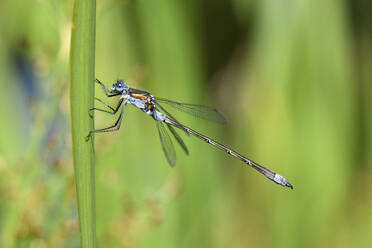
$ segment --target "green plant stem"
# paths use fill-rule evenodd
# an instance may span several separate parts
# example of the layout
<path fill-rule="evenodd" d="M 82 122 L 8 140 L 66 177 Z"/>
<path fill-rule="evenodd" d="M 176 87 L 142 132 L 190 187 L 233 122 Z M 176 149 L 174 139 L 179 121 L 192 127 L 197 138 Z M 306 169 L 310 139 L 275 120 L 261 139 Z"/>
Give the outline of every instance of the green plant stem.
<path fill-rule="evenodd" d="M 93 106 L 94 92 L 95 44 L 95 32 L 96 4 L 95 0 L 75 0 L 74 5 L 71 44 L 71 81 L 70 92 L 71 114 L 72 144 L 76 186 L 80 236 L 81 247 L 96 247 L 95 207 L 94 170 L 94 158 L 93 143 L 92 139 L 86 140 L 87 133 L 94 128 L 93 119 L 89 117 L 88 110 Z"/>

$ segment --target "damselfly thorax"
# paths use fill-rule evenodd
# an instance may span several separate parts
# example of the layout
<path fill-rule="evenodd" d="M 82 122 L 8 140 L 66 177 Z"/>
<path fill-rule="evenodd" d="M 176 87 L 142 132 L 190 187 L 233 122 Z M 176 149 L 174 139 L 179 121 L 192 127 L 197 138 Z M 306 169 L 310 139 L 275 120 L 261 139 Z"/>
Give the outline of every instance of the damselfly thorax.
<path fill-rule="evenodd" d="M 214 122 L 225 123 L 226 119 L 217 109 L 201 105 L 181 103 L 162 98 L 155 97 L 148 92 L 128 87 L 123 80 L 118 80 L 112 85 L 111 89 L 107 89 L 97 78 L 96 82 L 100 84 L 108 97 L 121 96 L 115 109 L 100 99 L 95 98 L 112 111 L 96 108 L 92 108 L 90 111 L 96 110 L 112 114 L 115 114 L 122 107 L 120 115 L 115 124 L 107 128 L 90 131 L 88 138 L 92 133 L 116 131 L 120 129 L 121 124 L 125 107 L 128 103 L 142 110 L 149 115 L 155 120 L 163 150 L 169 164 L 174 167 L 176 160 L 176 155 L 173 143 L 165 127 L 166 126 L 186 154 L 188 154 L 188 150 L 182 139 L 173 127 L 175 127 L 183 131 L 188 135 L 192 135 L 202 140 L 215 147 L 224 151 L 228 154 L 239 159 L 265 176 L 274 182 L 283 186 L 293 188 L 287 179 L 244 156 L 226 146 L 221 144 L 210 138 L 178 122 L 170 113 L 165 110 L 161 104 L 166 104 L 180 111 Z"/>
<path fill-rule="evenodd" d="M 132 88 L 129 88 L 128 93 L 129 97 L 128 98 L 127 103 L 131 104 L 141 109 L 147 114 L 153 117 L 154 120 L 159 121 L 164 121 L 166 116 L 159 112 L 156 108 L 156 103 L 154 97 L 149 93 L 148 92 Z"/>

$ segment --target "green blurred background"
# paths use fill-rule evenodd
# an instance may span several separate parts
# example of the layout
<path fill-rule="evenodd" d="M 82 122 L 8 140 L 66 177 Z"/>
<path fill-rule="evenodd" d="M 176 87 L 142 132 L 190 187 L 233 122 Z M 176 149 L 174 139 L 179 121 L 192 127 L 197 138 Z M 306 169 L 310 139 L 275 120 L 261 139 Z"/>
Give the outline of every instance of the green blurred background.
<path fill-rule="evenodd" d="M 110 86 L 118 78 L 124 79 L 133 87 L 148 90 L 154 95 L 180 101 L 215 106 L 230 120 L 228 124 L 220 125 L 172 112 L 179 120 L 193 128 L 212 137 L 286 177 L 295 186 L 293 191 L 275 184 L 237 160 L 195 138 L 182 135 L 191 152 L 187 157 L 178 146 L 177 167 L 170 169 L 163 154 L 153 120 L 132 107 L 127 107 L 121 131 L 95 136 L 96 171 L 97 247 L 371 247 L 372 217 L 372 155 L 372 84 L 372 5 L 370 1 L 304 0 L 300 1 L 276 0 L 158 0 L 97 0 L 96 77 Z M 69 107 L 69 50 L 73 1 L 47 1 L 1 0 L 0 8 L 0 247 L 79 247 L 79 240 L 71 146 Z M 94 120 L 97 129 L 111 124 L 115 119 L 99 112 Z M 102 88 L 96 86 L 96 96 L 103 98 Z"/>

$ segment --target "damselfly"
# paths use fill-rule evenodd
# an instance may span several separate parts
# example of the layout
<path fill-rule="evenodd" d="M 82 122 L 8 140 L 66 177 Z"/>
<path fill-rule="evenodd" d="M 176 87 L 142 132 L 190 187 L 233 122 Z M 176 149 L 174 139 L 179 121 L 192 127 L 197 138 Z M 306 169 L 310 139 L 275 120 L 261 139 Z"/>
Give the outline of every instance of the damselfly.
<path fill-rule="evenodd" d="M 148 92 L 128 87 L 123 80 L 117 80 L 112 86 L 110 90 L 96 78 L 96 82 L 102 86 L 107 97 L 120 96 L 119 102 L 115 108 L 97 98 L 95 98 L 111 110 L 106 110 L 98 108 L 93 108 L 89 111 L 97 110 L 111 114 L 116 114 L 122 105 L 120 114 L 115 124 L 104 129 L 94 130 L 89 132 L 88 139 L 94 133 L 115 131 L 119 130 L 121 125 L 125 108 L 128 103 L 140 109 L 150 116 L 155 120 L 159 135 L 163 151 L 169 164 L 174 167 L 176 160 L 176 155 L 174 146 L 165 126 L 165 124 L 186 154 L 188 154 L 188 150 L 182 139 L 173 127 L 180 129 L 189 135 L 193 135 L 216 147 L 241 160 L 261 173 L 274 182 L 283 186 L 293 188 L 287 179 L 272 171 L 245 157 L 231 149 L 196 131 L 180 123 L 170 114 L 165 110 L 161 104 L 166 104 L 174 108 L 197 117 L 216 122 L 224 123 L 226 120 L 224 116 L 214 108 L 200 105 L 181 103 L 162 98 L 155 97 Z"/>

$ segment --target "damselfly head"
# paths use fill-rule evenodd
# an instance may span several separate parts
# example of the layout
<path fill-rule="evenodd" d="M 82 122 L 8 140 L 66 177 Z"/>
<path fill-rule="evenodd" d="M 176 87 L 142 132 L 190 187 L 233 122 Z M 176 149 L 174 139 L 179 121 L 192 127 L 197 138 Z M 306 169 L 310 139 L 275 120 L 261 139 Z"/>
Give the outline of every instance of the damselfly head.
<path fill-rule="evenodd" d="M 112 85 L 111 90 L 111 91 L 119 93 L 123 92 L 128 90 L 128 87 L 126 86 L 124 81 L 122 80 L 117 80 L 117 82 Z"/>

